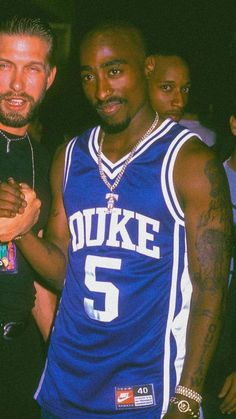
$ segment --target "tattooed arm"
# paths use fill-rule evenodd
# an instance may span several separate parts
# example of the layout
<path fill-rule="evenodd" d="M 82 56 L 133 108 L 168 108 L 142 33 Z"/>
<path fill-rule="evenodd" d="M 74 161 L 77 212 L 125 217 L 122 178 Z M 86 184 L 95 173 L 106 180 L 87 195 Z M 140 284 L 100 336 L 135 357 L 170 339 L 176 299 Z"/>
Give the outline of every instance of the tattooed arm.
<path fill-rule="evenodd" d="M 36 237 L 32 231 L 30 231 L 26 234 L 20 240 L 16 242 L 18 246 L 27 259 L 38 273 L 48 281 L 53 286 L 60 289 L 63 285 L 67 256 L 67 249 L 69 241 L 69 230 L 62 197 L 62 190 L 64 166 L 65 147 L 63 146 L 58 151 L 55 156 L 51 172 L 51 184 L 53 200 L 51 211 L 46 231 L 43 238 Z"/>
<path fill-rule="evenodd" d="M 186 347 L 186 355 L 183 370 L 179 384 L 192 389 L 201 394 L 207 369 L 219 336 L 223 314 L 228 275 L 231 250 L 231 233 L 232 229 L 230 200 L 228 186 L 223 168 L 218 162 L 212 150 L 202 144 L 196 139 L 192 139 L 183 146 L 177 159 L 174 172 L 174 180 L 177 193 L 185 215 L 189 270 L 193 288 L 187 334 Z M 172 404 L 165 418 L 178 418 L 184 415 L 176 411 L 176 406 Z M 196 411 L 198 404 L 190 402 L 192 409 Z"/>

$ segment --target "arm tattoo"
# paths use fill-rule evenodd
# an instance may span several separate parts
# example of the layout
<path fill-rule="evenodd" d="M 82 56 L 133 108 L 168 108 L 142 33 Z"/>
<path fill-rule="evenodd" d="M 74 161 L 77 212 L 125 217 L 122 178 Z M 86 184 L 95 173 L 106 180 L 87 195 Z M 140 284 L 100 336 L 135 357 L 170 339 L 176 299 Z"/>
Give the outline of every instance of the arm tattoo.
<path fill-rule="evenodd" d="M 218 167 L 216 158 L 208 161 L 205 168 L 205 174 L 209 181 L 211 188 L 210 194 L 212 199 L 211 200 L 208 211 L 200 217 L 199 227 L 203 227 L 207 225 L 209 221 L 213 221 L 217 215 L 220 221 L 222 223 L 228 220 L 229 213 L 228 212 L 228 208 L 225 202 L 228 202 L 229 196 L 225 186 L 226 186 L 223 177 L 219 175 Z"/>
<path fill-rule="evenodd" d="M 59 211 L 55 208 L 53 210 L 52 208 L 51 215 L 51 216 L 55 218 L 59 215 Z"/>
<path fill-rule="evenodd" d="M 196 285 L 195 292 L 192 302 L 192 318 L 202 317 L 202 322 L 207 322 L 208 324 L 202 345 L 200 361 L 193 374 L 191 380 L 193 386 L 201 386 L 204 380 L 208 361 L 208 354 L 210 354 L 216 343 L 223 318 L 226 299 L 226 276 L 228 264 L 231 254 L 231 243 L 232 233 L 230 219 L 229 204 L 229 196 L 224 177 L 219 173 L 218 166 L 216 159 L 209 160 L 205 167 L 205 173 L 210 185 L 210 202 L 207 210 L 200 215 L 199 221 L 197 227 L 197 235 L 195 244 L 198 261 L 199 271 L 193 274 L 193 280 Z M 204 300 L 209 302 L 212 298 L 212 304 L 205 305 Z"/>
<path fill-rule="evenodd" d="M 222 278 L 225 279 L 225 261 L 229 260 L 230 250 L 231 248 L 230 243 L 230 239 L 229 235 L 221 231 L 217 230 L 210 229 L 206 229 L 196 240 L 196 245 L 199 264 L 201 272 L 198 275 L 198 279 L 195 275 L 195 279 L 199 280 L 198 284 L 202 291 L 207 289 L 213 291 L 215 291 L 222 287 Z"/>
<path fill-rule="evenodd" d="M 205 174 L 209 181 L 211 187 L 210 192 L 211 200 L 209 204 L 208 210 L 201 214 L 197 228 L 198 229 L 198 233 L 196 241 L 197 254 L 201 273 L 199 273 L 199 279 L 202 278 L 199 285 L 206 289 L 216 290 L 220 287 L 222 287 L 222 279 L 225 280 L 225 269 L 229 260 L 232 250 L 232 233 L 230 215 L 228 201 L 229 203 L 229 196 L 223 176 L 220 176 L 216 159 L 208 161 L 205 168 Z M 223 229 L 211 226 L 214 221 L 222 225 Z"/>
<path fill-rule="evenodd" d="M 196 386 L 201 386 L 204 381 L 205 377 L 205 369 L 206 371 L 205 362 L 205 356 L 215 339 L 215 335 L 217 332 L 217 326 L 214 324 L 210 324 L 207 331 L 203 345 L 203 349 L 200 363 L 193 376 L 191 381 L 193 387 Z"/>

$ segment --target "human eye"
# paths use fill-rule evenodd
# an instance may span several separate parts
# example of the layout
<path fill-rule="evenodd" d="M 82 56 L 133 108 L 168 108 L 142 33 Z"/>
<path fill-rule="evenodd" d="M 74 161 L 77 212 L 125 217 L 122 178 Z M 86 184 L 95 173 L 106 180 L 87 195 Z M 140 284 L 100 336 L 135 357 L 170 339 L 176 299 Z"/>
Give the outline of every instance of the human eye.
<path fill-rule="evenodd" d="M 10 63 L 2 61 L 2 63 L 0 60 L 0 70 L 2 71 L 6 70 L 10 68 Z"/>
<path fill-rule="evenodd" d="M 82 73 L 81 76 L 82 83 L 87 83 L 93 80 L 94 78 L 94 76 L 90 73 Z"/>
<path fill-rule="evenodd" d="M 120 75 L 121 73 L 121 69 L 117 67 L 112 67 L 108 72 L 110 76 L 115 77 Z"/>
<path fill-rule="evenodd" d="M 30 62 L 32 63 L 28 63 L 24 68 L 24 71 L 30 74 L 44 73 L 48 70 L 46 70 L 46 66 L 44 64 L 36 62 Z"/>
<path fill-rule="evenodd" d="M 162 91 L 166 92 L 170 92 L 172 90 L 172 86 L 169 84 L 165 83 L 160 86 Z"/>
<path fill-rule="evenodd" d="M 28 65 L 28 70 L 33 73 L 36 73 L 41 71 L 42 70 L 41 67 L 40 67 L 36 65 L 30 65 L 29 67 Z"/>
<path fill-rule="evenodd" d="M 190 86 L 187 86 L 183 87 L 182 91 L 184 92 L 182 93 L 189 94 L 190 92 Z"/>

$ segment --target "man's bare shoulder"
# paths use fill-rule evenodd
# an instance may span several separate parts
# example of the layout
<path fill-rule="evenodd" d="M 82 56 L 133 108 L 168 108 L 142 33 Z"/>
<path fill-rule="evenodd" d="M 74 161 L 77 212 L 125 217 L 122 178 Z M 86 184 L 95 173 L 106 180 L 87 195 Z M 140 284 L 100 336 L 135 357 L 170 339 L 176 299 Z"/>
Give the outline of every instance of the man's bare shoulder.
<path fill-rule="evenodd" d="M 66 142 L 62 144 L 56 149 L 53 160 L 53 164 L 54 164 L 59 161 L 63 161 L 64 163 L 64 161 L 66 150 L 68 143 L 66 143 Z"/>
<path fill-rule="evenodd" d="M 202 170 L 205 171 L 206 167 L 210 162 L 220 169 L 220 171 L 223 171 L 223 166 L 220 161 L 217 155 L 213 149 L 209 147 L 198 138 L 197 137 L 193 137 L 184 144 L 179 153 L 176 162 L 176 172 L 180 175 L 185 174 L 183 175 L 188 175 L 193 176 L 198 173 L 199 174 Z"/>
<path fill-rule="evenodd" d="M 51 175 L 50 173 L 52 191 L 57 190 L 57 189 L 61 190 L 63 182 L 64 171 L 65 157 L 67 143 L 63 143 L 63 144 L 59 146 L 55 152 L 53 159 L 51 170 Z"/>
<path fill-rule="evenodd" d="M 185 198 L 186 194 L 193 197 L 193 194 L 199 194 L 199 197 L 204 195 L 204 191 L 209 191 L 209 185 L 213 182 L 221 183 L 223 189 L 226 177 L 223 166 L 214 150 L 209 147 L 196 137 L 193 137 L 184 144 L 180 151 L 176 160 L 174 175 L 175 186 L 181 198 Z"/>
<path fill-rule="evenodd" d="M 186 159 L 190 161 L 193 160 L 194 162 L 197 161 L 206 160 L 210 158 L 210 159 L 216 157 L 215 151 L 207 145 L 197 137 L 194 136 L 184 144 L 179 154 L 180 159 L 186 160 L 184 159 Z"/>

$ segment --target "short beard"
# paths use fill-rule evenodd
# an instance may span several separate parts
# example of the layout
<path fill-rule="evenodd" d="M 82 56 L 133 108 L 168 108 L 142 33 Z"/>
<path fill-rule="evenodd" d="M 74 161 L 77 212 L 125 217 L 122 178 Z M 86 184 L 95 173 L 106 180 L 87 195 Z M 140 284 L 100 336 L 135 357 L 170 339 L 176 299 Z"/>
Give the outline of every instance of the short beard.
<path fill-rule="evenodd" d="M 120 123 L 116 124 L 110 125 L 103 121 L 101 122 L 101 126 L 104 131 L 108 134 L 117 134 L 125 130 L 129 125 L 131 121 L 131 119 L 129 116 L 127 119 Z"/>
<path fill-rule="evenodd" d="M 12 112 L 6 113 L 2 111 L 1 106 L 0 109 L 0 122 L 4 125 L 10 127 L 19 128 L 23 127 L 27 125 L 33 120 L 35 116 L 38 112 L 38 110 L 45 95 L 46 91 L 41 94 L 41 95 L 37 102 L 34 102 L 32 98 L 30 102 L 31 104 L 28 114 L 24 116 L 16 112 Z"/>

